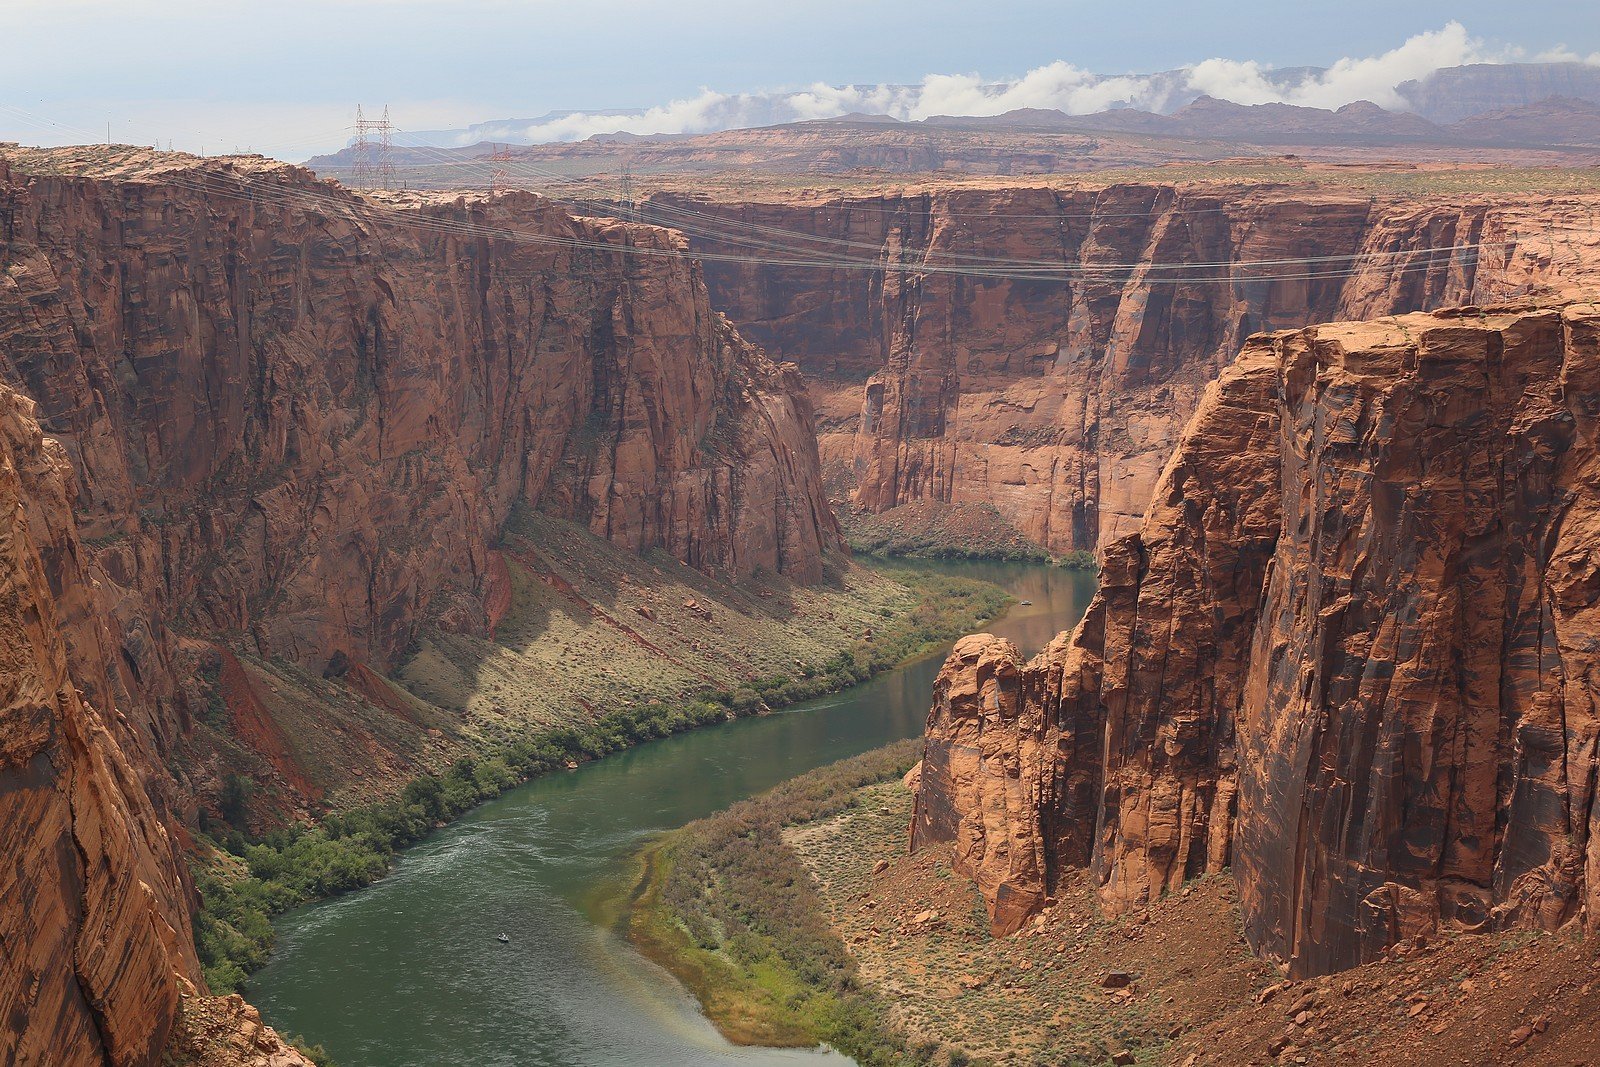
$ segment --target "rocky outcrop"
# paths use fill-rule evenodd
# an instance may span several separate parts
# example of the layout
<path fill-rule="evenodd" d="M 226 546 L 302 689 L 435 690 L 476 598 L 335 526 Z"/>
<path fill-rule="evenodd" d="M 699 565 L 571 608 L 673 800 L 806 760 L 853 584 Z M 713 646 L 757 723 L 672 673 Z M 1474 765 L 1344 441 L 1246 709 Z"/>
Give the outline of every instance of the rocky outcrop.
<path fill-rule="evenodd" d="M 0 1063 L 149 1065 L 161 1055 L 178 1006 L 180 974 L 199 975 L 190 938 L 188 893 L 177 851 L 134 765 L 152 766 L 149 754 L 125 747 L 139 742 L 114 705 L 95 706 L 86 693 L 106 693 L 105 664 L 93 624 L 82 612 L 91 591 L 72 514 L 73 476 L 62 448 L 41 436 L 31 401 L 0 385 L 0 840 L 7 850 L 0 881 Z"/>
<path fill-rule="evenodd" d="M 1466 310 L 1325 326 L 1253 339 L 1207 395 L 1165 470 L 1141 529 L 1107 546 L 1104 586 L 1078 629 L 1025 666 L 1004 641 L 969 638 L 945 666 L 931 717 L 913 834 L 916 844 L 950 841 L 983 890 L 998 931 L 1013 929 L 1068 866 L 1090 868 L 1107 911 L 1125 913 L 1201 874 L 1232 867 L 1252 944 L 1305 975 L 1370 960 L 1397 939 L 1438 928 L 1525 924 L 1549 928 L 1599 913 L 1600 839 L 1594 835 L 1600 718 L 1595 681 L 1600 614 L 1600 560 L 1592 546 L 1600 519 L 1600 308 Z M 985 664 L 1007 664 L 1003 687 L 985 677 Z"/>
<path fill-rule="evenodd" d="M 697 267 L 672 235 L 647 227 L 573 219 L 539 198 L 363 200 L 295 169 L 261 160 L 205 161 L 117 149 L 12 153 L 0 173 L 0 368 L 41 404 L 41 420 L 66 447 L 80 476 L 77 504 L 135 684 L 161 698 L 172 625 L 321 670 L 332 661 L 389 666 L 427 621 L 482 631 L 497 596 L 490 546 L 511 509 L 523 503 L 578 522 L 628 549 L 662 548 L 702 569 L 741 576 L 760 568 L 813 579 L 838 535 L 820 491 L 810 413 L 794 373 L 771 364 L 710 309 Z"/>
<path fill-rule="evenodd" d="M 1093 550 L 1138 527 L 1162 467 L 1205 390 L 1254 332 L 1568 290 L 1600 264 L 1593 197 L 1368 196 L 1332 186 L 1196 184 L 1065 188 L 957 187 L 866 195 L 723 202 L 659 193 L 646 205 L 649 217 L 684 229 L 696 249 L 737 259 L 706 261 L 712 301 L 767 350 L 798 361 L 811 379 L 826 461 L 851 485 L 858 505 L 876 513 L 915 501 L 992 506 L 1023 534 L 1053 551 Z M 1036 263 L 1057 265 L 1044 279 L 1025 276 Z M 950 273 L 960 267 L 982 267 L 988 274 Z"/>
<path fill-rule="evenodd" d="M 183 1008 L 169 1054 L 170 1061 L 182 1067 L 312 1067 L 312 1061 L 265 1023 L 257 1010 L 236 994 L 223 997 L 200 996 L 186 985 Z"/>
<path fill-rule="evenodd" d="M 1591 305 L 1551 311 L 1330 327 L 1280 342 L 1282 530 L 1263 598 L 1239 715 L 1240 810 L 1237 866 L 1248 932 L 1255 943 L 1308 971 L 1327 970 L 1367 959 L 1396 939 L 1445 923 L 1468 926 L 1517 921 L 1550 929 L 1580 915 L 1600 919 L 1596 786 L 1600 693 L 1595 686 L 1600 625 L 1600 435 L 1600 313 Z"/>
<path fill-rule="evenodd" d="M 918 776 L 917 794 L 926 799 L 913 826 L 913 849 L 925 838 L 953 842 L 953 867 L 977 881 L 998 929 L 1011 933 L 1042 901 L 1045 881 L 1042 842 L 1033 828 L 1038 826 L 1039 746 L 1044 740 L 1038 708 L 1024 705 L 1021 692 L 1022 658 L 1013 644 L 985 635 L 971 635 L 957 642 L 936 680 L 923 761 Z"/>

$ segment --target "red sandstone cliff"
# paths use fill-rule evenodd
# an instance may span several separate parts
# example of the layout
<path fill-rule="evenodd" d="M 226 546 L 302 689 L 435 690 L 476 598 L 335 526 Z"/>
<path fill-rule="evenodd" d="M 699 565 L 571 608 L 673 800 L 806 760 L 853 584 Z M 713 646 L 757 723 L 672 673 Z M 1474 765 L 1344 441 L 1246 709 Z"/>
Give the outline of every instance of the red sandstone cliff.
<path fill-rule="evenodd" d="M 198 981 L 183 868 L 161 811 L 184 791 L 167 775 L 191 725 L 178 649 L 202 641 L 363 678 L 394 663 L 425 624 L 481 632 L 506 594 L 490 548 L 512 508 L 527 505 L 578 522 L 627 549 L 665 549 L 698 568 L 740 577 L 761 569 L 814 579 L 839 535 L 822 493 L 811 413 L 795 371 L 771 363 L 710 308 L 698 266 L 665 230 L 571 217 L 529 194 L 479 201 L 401 197 L 371 203 L 292 168 L 260 160 L 205 161 L 119 148 L 0 153 L 0 514 L 0 619 L 6 684 L 0 730 L 0 841 L 16 855 L 0 879 L 0 1062 L 153 1064 L 173 1028 L 181 974 Z M 295 1059 L 244 1023 L 234 1037 L 275 1062 Z"/>
<path fill-rule="evenodd" d="M 867 196 L 719 202 L 660 193 L 646 205 L 651 218 L 683 228 L 700 251 L 785 260 L 782 264 L 707 262 L 712 301 L 767 351 L 798 361 L 811 378 L 826 460 L 851 472 L 858 503 L 873 512 L 920 500 L 992 505 L 1025 535 L 1052 550 L 1094 549 L 1137 527 L 1164 463 L 1206 388 L 1253 332 L 1507 298 L 1533 291 L 1563 292 L 1600 262 L 1594 198 L 1454 195 L 1428 199 L 1307 185 L 1114 185 L 1103 188 L 950 188 Z M 1049 282 L 948 274 L 925 268 L 1000 263 L 1063 263 L 1075 276 Z M 897 268 L 881 272 L 840 269 L 839 258 Z"/>
<path fill-rule="evenodd" d="M 187 891 L 178 852 L 133 767 L 150 754 L 137 750 L 138 734 L 119 721 L 119 708 L 89 701 L 90 675 L 106 669 L 99 648 L 83 643 L 69 651 L 67 634 L 92 642 L 95 632 L 81 616 L 88 585 L 72 514 L 73 476 L 60 445 L 41 436 L 31 402 L 0 385 L 0 840 L 7 849 L 0 880 L 0 1060 L 9 1064 L 148 1064 L 160 1057 L 178 1006 L 180 974 L 199 975 L 190 935 Z M 69 658 L 83 670 L 69 671 Z"/>
<path fill-rule="evenodd" d="M 1253 945 L 1305 975 L 1369 960 L 1397 939 L 1436 928 L 1520 923 L 1548 928 L 1599 914 L 1597 635 L 1600 631 L 1600 441 L 1600 308 L 1575 304 L 1562 309 L 1466 310 L 1318 327 L 1253 339 L 1206 397 L 1165 470 L 1140 530 L 1108 545 L 1103 586 L 1082 625 L 1027 665 L 1000 639 L 969 637 L 947 661 L 935 692 L 913 842 L 953 841 L 959 865 L 976 876 L 999 932 L 1015 929 L 1068 866 L 1092 868 L 1108 912 L 1133 910 L 1191 877 L 1232 867 Z"/>
<path fill-rule="evenodd" d="M 336 655 L 387 666 L 428 619 L 481 628 L 492 574 L 488 546 L 518 501 L 576 520 L 629 549 L 664 548 L 698 567 L 740 575 L 761 568 L 812 578 L 838 536 L 820 492 L 810 414 L 794 374 L 770 364 L 710 309 L 697 267 L 662 230 L 571 218 L 535 196 L 368 204 L 293 168 L 261 161 L 206 162 L 134 152 L 21 152 L 0 163 L 0 368 L 41 404 L 41 420 L 66 447 L 80 475 L 78 506 L 136 684 L 163 697 L 169 625 L 239 640 L 252 650 L 320 668 Z"/>

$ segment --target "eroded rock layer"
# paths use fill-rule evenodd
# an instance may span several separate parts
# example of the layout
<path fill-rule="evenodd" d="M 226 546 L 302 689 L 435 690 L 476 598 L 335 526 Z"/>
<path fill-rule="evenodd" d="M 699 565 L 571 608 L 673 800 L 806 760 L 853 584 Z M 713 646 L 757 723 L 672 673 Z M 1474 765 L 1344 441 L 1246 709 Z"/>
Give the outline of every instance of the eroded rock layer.
<path fill-rule="evenodd" d="M 92 675 L 106 670 L 95 626 L 78 615 L 89 586 L 72 514 L 73 476 L 62 448 L 42 436 L 30 401 L 0 384 L 0 838 L 7 856 L 0 870 L 0 1063 L 76 1065 L 154 1063 L 162 1051 L 178 1007 L 180 974 L 199 975 L 189 928 L 188 892 L 176 848 L 134 768 L 153 764 L 148 752 L 138 752 L 138 733 L 118 721 L 116 707 L 97 708 L 87 697 Z"/>
<path fill-rule="evenodd" d="M 336 657 L 387 666 L 427 619 L 480 630 L 495 594 L 489 546 L 512 507 L 523 502 L 585 525 L 632 550 L 660 547 L 703 569 L 738 575 L 762 568 L 812 578 L 838 535 L 820 492 L 810 414 L 795 374 L 772 365 L 710 310 L 697 268 L 663 230 L 572 218 L 529 194 L 487 202 L 398 200 L 372 205 L 295 169 L 262 161 L 210 162 L 118 152 L 85 158 L 81 153 L 16 153 L 0 167 L 0 368 L 41 404 L 41 421 L 67 447 L 80 476 L 78 510 L 123 628 L 123 653 L 142 681 L 162 675 L 163 624 L 175 622 L 204 635 L 235 635 L 254 651 L 319 668 Z"/>
<path fill-rule="evenodd" d="M 507 568 L 491 549 L 514 507 L 537 507 L 631 550 L 663 549 L 705 571 L 737 579 L 763 569 L 802 581 L 818 577 L 839 533 L 823 497 L 810 410 L 794 368 L 775 366 L 710 308 L 698 267 L 662 229 L 570 217 L 528 193 L 486 200 L 357 197 L 296 169 L 254 158 L 213 161 L 113 148 L 0 152 L 0 678 L 0 844 L 11 850 L 0 891 L 0 1062 L 154 1064 L 173 1026 L 183 979 L 198 982 L 187 888 L 166 808 L 191 802 L 178 765 L 197 716 L 181 664 L 208 648 L 239 741 L 271 763 L 282 729 L 250 695 L 237 652 L 351 680 L 350 693 L 398 662 L 424 627 L 485 634 L 509 600 Z M 250 1034 L 239 1039 L 284 1063 L 298 1057 Z"/>
<path fill-rule="evenodd" d="M 712 302 L 767 351 L 798 361 L 812 379 L 826 461 L 855 486 L 855 502 L 873 512 L 921 500 L 992 505 L 1027 537 L 1054 551 L 1093 550 L 1137 528 L 1158 477 L 1204 390 L 1255 332 L 1563 290 L 1594 273 L 1599 240 L 1594 199 L 1442 194 L 1422 199 L 1311 185 L 1171 185 L 1136 183 L 1090 188 L 973 187 L 751 202 L 657 194 L 647 205 L 652 218 L 684 229 L 697 249 L 744 259 L 706 263 Z M 951 268 L 981 268 L 989 274 L 952 273 Z"/>
<path fill-rule="evenodd" d="M 1420 931 L 1522 923 L 1547 928 L 1600 914 L 1600 838 L 1595 833 L 1600 647 L 1600 308 L 1580 305 L 1449 311 L 1255 337 L 1207 394 L 1163 474 L 1140 530 L 1108 544 L 1103 587 L 1078 629 L 1026 665 L 1003 640 L 971 637 L 947 662 L 935 692 L 913 842 L 950 841 L 985 893 L 997 931 L 1014 930 L 1067 866 L 1091 868 L 1107 911 L 1125 913 L 1201 874 L 1232 867 L 1252 944 L 1304 975 L 1351 966 Z"/>

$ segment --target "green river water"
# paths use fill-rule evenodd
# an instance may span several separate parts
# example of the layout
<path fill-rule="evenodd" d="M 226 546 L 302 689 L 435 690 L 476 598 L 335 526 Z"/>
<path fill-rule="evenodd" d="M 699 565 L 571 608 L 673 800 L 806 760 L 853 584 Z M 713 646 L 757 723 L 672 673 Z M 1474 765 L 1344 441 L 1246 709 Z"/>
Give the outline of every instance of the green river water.
<path fill-rule="evenodd" d="M 367 890 L 301 909 L 280 919 L 277 951 L 251 984 L 249 996 L 276 1029 L 324 1045 L 340 1067 L 586 1065 L 649 1067 L 681 1064 L 828 1067 L 852 1062 L 835 1052 L 741 1048 L 724 1041 L 677 982 L 587 915 L 583 906 L 607 880 L 622 876 L 629 856 L 648 835 L 678 827 L 809 770 L 920 733 L 941 657 L 935 655 L 880 676 L 869 683 L 770 715 L 709 727 L 643 745 L 564 773 L 543 776 L 483 806 L 403 854 L 393 873 Z M 1012 638 L 1030 655 L 1081 616 L 1095 587 L 1089 574 L 1034 565 L 969 563 L 938 568 L 995 582 L 1032 606 L 1017 605 L 986 629 Z"/>

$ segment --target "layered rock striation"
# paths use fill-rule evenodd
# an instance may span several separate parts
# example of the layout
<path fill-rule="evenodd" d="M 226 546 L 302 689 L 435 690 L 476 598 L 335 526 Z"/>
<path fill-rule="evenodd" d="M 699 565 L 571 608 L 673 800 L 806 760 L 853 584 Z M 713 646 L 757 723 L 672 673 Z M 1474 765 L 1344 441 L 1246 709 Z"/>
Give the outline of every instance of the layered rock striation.
<path fill-rule="evenodd" d="M 199 974 L 190 935 L 189 892 L 177 848 L 135 768 L 152 762 L 116 706 L 96 705 L 87 694 L 107 692 L 105 646 L 85 607 L 90 586 L 72 512 L 74 479 L 63 448 L 42 436 L 30 401 L 0 384 L 0 836 L 7 858 L 0 870 L 0 1062 L 81 1065 L 156 1063 L 178 1010 L 180 976 Z"/>
<path fill-rule="evenodd" d="M 769 351 L 797 361 L 811 378 L 826 461 L 853 487 L 856 504 L 875 513 L 918 501 L 992 506 L 1025 536 L 1053 551 L 1094 550 L 1137 528 L 1165 462 L 1204 392 L 1252 333 L 1567 290 L 1594 275 L 1599 201 L 1581 196 L 1532 199 L 1512 194 L 1368 195 L 1335 186 L 1132 183 L 1080 188 L 950 187 L 866 196 L 716 201 L 663 192 L 648 201 L 649 217 L 683 229 L 697 250 L 741 258 L 706 262 L 712 302 Z"/>
<path fill-rule="evenodd" d="M 794 372 L 771 364 L 710 309 L 698 269 L 673 236 L 647 227 L 574 219 L 530 194 L 486 200 L 362 200 L 290 167 L 253 160 L 211 162 L 113 151 L 109 154 L 15 153 L 0 174 L 0 369 L 40 404 L 41 421 L 66 448 L 80 477 L 77 507 L 122 633 L 122 653 L 141 682 L 162 676 L 168 628 L 229 637 L 251 651 L 320 669 L 337 658 L 388 667 L 428 620 L 481 630 L 496 594 L 489 548 L 511 509 L 522 503 L 571 519 L 631 550 L 662 548 L 700 568 L 738 576 L 760 568 L 813 579 L 838 535 L 820 491 L 809 409 Z"/>
<path fill-rule="evenodd" d="M 0 881 L 0 1061 L 151 1065 L 168 1042 L 185 980 L 198 983 L 189 895 L 169 808 L 192 802 L 183 764 L 200 715 L 187 674 L 199 647 L 221 664 L 216 684 L 241 745 L 269 744 L 277 730 L 239 675 L 243 655 L 355 681 L 339 699 L 361 700 L 361 684 L 399 663 L 425 627 L 486 634 L 509 600 L 507 568 L 492 547 L 514 508 L 539 508 L 633 551 L 662 549 L 705 571 L 736 579 L 761 571 L 814 580 L 840 537 L 823 495 L 810 408 L 794 369 L 773 364 L 711 309 L 699 268 L 676 235 L 645 226 L 573 218 L 528 193 L 485 199 L 356 196 L 296 169 L 254 158 L 212 160 L 112 148 L 0 152 L 0 675 L 0 840 L 13 854 Z"/>
<path fill-rule="evenodd" d="M 1600 308 L 1577 305 L 1463 310 L 1315 327 L 1253 338 L 1208 393 L 1163 473 L 1141 528 L 1107 545 L 1103 586 L 1081 625 L 1026 665 L 1004 640 L 969 637 L 948 660 L 937 684 L 912 836 L 916 845 L 950 841 L 985 895 L 997 933 L 1016 929 L 1070 867 L 1090 870 L 1109 913 L 1130 912 L 1195 876 L 1232 868 L 1252 945 L 1306 975 L 1370 960 L 1397 940 L 1443 927 L 1473 930 L 1520 923 L 1548 929 L 1600 915 L 1600 844 L 1597 803 L 1600 635 Z"/>

